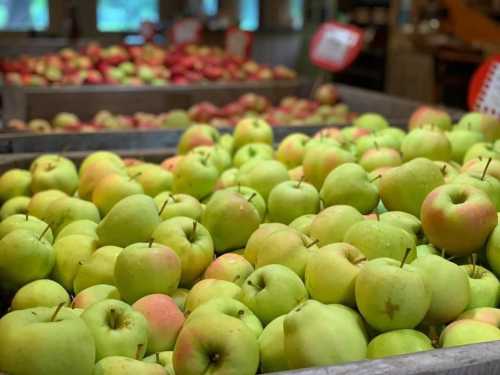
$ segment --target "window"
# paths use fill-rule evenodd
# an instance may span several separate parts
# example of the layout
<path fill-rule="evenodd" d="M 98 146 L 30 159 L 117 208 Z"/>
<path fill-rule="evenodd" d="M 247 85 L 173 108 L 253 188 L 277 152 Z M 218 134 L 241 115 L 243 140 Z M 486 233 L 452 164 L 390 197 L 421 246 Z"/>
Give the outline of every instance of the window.
<path fill-rule="evenodd" d="M 138 31 L 142 21 L 159 22 L 159 9 L 158 0 L 143 0 L 139 1 L 121 0 L 98 0 L 97 9 L 97 30 L 104 32 L 115 32 Z"/>
<path fill-rule="evenodd" d="M 259 26 L 259 0 L 240 0 L 240 16 L 239 14 L 240 22 L 240 27 L 242 30 L 253 31 L 257 30 Z"/>
<path fill-rule="evenodd" d="M 0 30 L 13 31 L 28 31 L 33 30 L 38 31 L 42 31 L 47 29 L 49 25 L 49 19 L 48 0 L 0 0 Z"/>
<path fill-rule="evenodd" d="M 218 5 L 219 7 L 218 0 L 203 0 L 202 5 L 203 13 L 208 16 L 216 16 L 218 11 Z"/>

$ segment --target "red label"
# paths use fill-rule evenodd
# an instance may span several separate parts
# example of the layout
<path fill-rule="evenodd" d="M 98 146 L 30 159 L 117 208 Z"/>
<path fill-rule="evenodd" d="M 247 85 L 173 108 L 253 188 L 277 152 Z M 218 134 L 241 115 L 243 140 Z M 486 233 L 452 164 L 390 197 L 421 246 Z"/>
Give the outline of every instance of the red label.
<path fill-rule="evenodd" d="M 360 53 L 363 43 L 363 32 L 360 28 L 350 25 L 343 24 L 335 22 L 327 22 L 322 24 L 312 38 L 309 47 L 309 55 L 311 62 L 320 68 L 335 72 L 341 71 L 348 67 L 356 58 Z"/>
<path fill-rule="evenodd" d="M 178 45 L 195 43 L 194 44 L 201 42 L 202 30 L 202 26 L 201 22 L 196 19 L 192 18 L 188 18 L 179 21 L 174 24 L 171 33 L 172 43 Z"/>
<path fill-rule="evenodd" d="M 500 117 L 500 55 L 494 55 L 488 59 L 477 69 L 472 78 L 469 85 L 468 101 L 469 109 L 473 111 L 481 112 Z"/>
<path fill-rule="evenodd" d="M 236 27 L 231 27 L 226 31 L 225 38 L 225 48 L 228 53 L 232 55 L 238 56 L 244 58 L 249 58 L 251 54 L 252 47 L 253 41 L 253 33 L 246 31 L 240 29 Z"/>

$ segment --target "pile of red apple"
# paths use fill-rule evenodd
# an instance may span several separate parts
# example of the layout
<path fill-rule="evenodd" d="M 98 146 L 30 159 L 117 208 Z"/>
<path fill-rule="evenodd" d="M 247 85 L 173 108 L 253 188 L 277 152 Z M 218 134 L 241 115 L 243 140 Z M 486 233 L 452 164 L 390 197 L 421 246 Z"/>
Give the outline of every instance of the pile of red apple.
<path fill-rule="evenodd" d="M 315 91 L 313 100 L 291 96 L 283 98 L 277 106 L 273 106 L 267 98 L 253 93 L 244 94 L 239 99 L 219 107 L 207 101 L 191 106 L 187 111 L 178 109 L 156 115 L 149 113 L 140 112 L 130 116 L 113 114 L 106 110 L 100 111 L 88 122 L 84 122 L 74 114 L 66 112 L 59 113 L 50 122 L 44 119 L 33 119 L 27 123 L 17 120 L 11 121 L 8 125 L 9 130 L 22 131 L 27 131 L 39 133 L 88 132 L 122 130 L 137 130 L 186 128 L 194 123 L 205 123 L 217 127 L 234 126 L 245 117 L 257 117 L 263 119 L 273 126 L 284 125 L 333 125 L 344 126 L 351 122 L 356 115 L 350 111 L 346 104 L 338 103 L 339 97 L 336 88 L 331 84 L 326 84 L 321 86 Z"/>
<path fill-rule="evenodd" d="M 5 83 L 15 85 L 39 86 L 58 85 L 91 85 L 102 84 L 147 85 L 186 84 L 213 81 L 255 81 L 296 79 L 296 72 L 282 65 L 271 67 L 228 54 L 222 48 L 197 45 L 172 46 L 165 48 L 151 44 L 141 46 L 117 45 L 103 47 L 93 41 L 79 51 L 68 47 L 54 53 L 49 53 L 42 56 L 31 56 L 25 55 L 15 58 L 7 58 L 0 63 L 0 71 L 4 76 Z"/>
<path fill-rule="evenodd" d="M 467 113 L 454 127 L 447 113 L 427 107 L 413 115 L 408 133 L 390 126 L 382 116 L 368 112 L 343 129 L 326 128 L 313 137 L 292 132 L 274 148 L 273 129 L 263 119 L 243 118 L 231 134 L 221 135 L 215 127 L 204 125 L 189 126 L 178 142 L 178 153 L 158 165 L 134 159 L 123 159 L 109 150 L 90 153 L 78 167 L 63 155 L 48 154 L 37 157 L 28 170 L 12 169 L 0 176 L 0 287 L 6 312 L 0 320 L 0 372 L 16 375 L 205 374 L 244 375 L 351 362 L 483 342 L 500 340 L 500 227 L 497 220 L 500 207 L 500 120 L 478 113 Z"/>

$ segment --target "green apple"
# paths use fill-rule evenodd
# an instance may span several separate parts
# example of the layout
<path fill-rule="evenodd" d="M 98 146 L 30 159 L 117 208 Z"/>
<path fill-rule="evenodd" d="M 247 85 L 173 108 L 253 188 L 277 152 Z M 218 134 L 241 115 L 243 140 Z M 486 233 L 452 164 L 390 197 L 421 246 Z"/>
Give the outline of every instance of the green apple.
<path fill-rule="evenodd" d="M 452 120 L 446 111 L 436 108 L 424 105 L 419 107 L 411 116 L 408 123 L 408 127 L 412 130 L 423 126 L 427 126 L 430 124 L 442 130 L 449 130 L 452 125 Z"/>
<path fill-rule="evenodd" d="M 255 314 L 246 306 L 241 302 L 236 299 L 225 297 L 211 299 L 191 312 L 186 322 L 187 325 L 193 319 L 199 318 L 205 314 L 213 315 L 218 314 L 224 314 L 240 320 L 255 334 L 257 338 L 261 335 L 263 328 L 261 322 Z"/>
<path fill-rule="evenodd" d="M 500 160 L 500 152 L 499 147 L 495 146 L 491 143 L 485 142 L 476 143 L 469 148 L 465 154 L 463 160 L 464 164 L 472 160 L 480 158 L 485 159 L 491 158 L 496 160 Z"/>
<path fill-rule="evenodd" d="M 489 268 L 495 275 L 500 276 L 500 226 L 498 224 L 492 232 L 489 237 L 486 248 L 486 255 Z"/>
<path fill-rule="evenodd" d="M 438 166 L 428 159 L 420 158 L 416 158 L 398 167 L 392 168 L 382 175 L 379 184 L 380 196 L 385 207 L 390 211 L 402 211 L 407 212 L 419 218 L 422 203 L 428 194 L 436 187 L 444 184 L 444 178 Z"/>
<path fill-rule="evenodd" d="M 208 161 L 215 165 L 219 171 L 221 173 L 230 168 L 232 164 L 232 160 L 231 155 L 227 150 L 219 146 L 215 145 L 216 146 L 199 146 L 191 150 L 190 153 L 198 154 L 204 157 L 208 158 Z"/>
<path fill-rule="evenodd" d="M 486 171 L 486 175 L 492 176 L 500 180 L 500 161 L 493 159 L 476 158 L 464 163 L 461 168 L 461 173 L 467 173 L 475 175 L 481 175 Z"/>
<path fill-rule="evenodd" d="M 496 308 L 488 307 L 483 307 L 481 308 L 477 308 L 466 311 L 462 314 L 456 319 L 457 321 L 462 320 L 469 319 L 483 322 L 489 324 L 498 328 L 500 325 L 500 309 Z"/>
<path fill-rule="evenodd" d="M 48 190 L 59 190 L 69 195 L 71 195 L 77 190 L 79 183 L 78 173 L 73 163 L 68 159 L 58 156 L 57 158 L 49 162 L 34 162 L 32 170 L 32 179 L 31 186 L 33 193 Z"/>
<path fill-rule="evenodd" d="M 98 183 L 105 177 L 111 174 L 119 174 L 124 177 L 128 176 L 126 170 L 123 164 L 119 164 L 114 161 L 107 159 L 100 159 L 89 165 L 84 170 L 80 172 L 80 183 L 78 189 L 78 194 L 80 198 L 87 200 L 91 199 L 93 191 Z"/>
<path fill-rule="evenodd" d="M 389 122 L 381 115 L 377 113 L 372 113 L 368 112 L 361 115 L 353 121 L 353 126 L 360 128 L 363 128 L 371 130 L 381 130 L 389 127 Z"/>
<path fill-rule="evenodd" d="M 294 168 L 302 164 L 306 149 L 306 146 L 310 139 L 310 137 L 304 134 L 300 133 L 291 133 L 284 138 L 280 143 L 276 151 L 276 159 L 280 161 L 290 169 Z"/>
<path fill-rule="evenodd" d="M 289 170 L 288 173 L 290 179 L 294 181 L 299 181 L 304 180 L 303 167 L 301 166 L 303 165 L 299 166 Z"/>
<path fill-rule="evenodd" d="M 355 247 L 346 243 L 335 243 L 320 248 L 317 252 L 312 253 L 308 261 L 305 271 L 305 284 L 310 295 L 313 299 L 326 304 L 342 304 L 354 307 L 355 303 L 354 289 L 357 276 L 366 259 L 363 253 Z"/>
<path fill-rule="evenodd" d="M 144 358 L 143 361 L 149 363 L 155 363 L 161 365 L 164 369 L 165 372 L 161 375 L 175 375 L 175 373 L 173 367 L 173 351 L 164 351 L 162 352 L 156 353 L 147 357 Z"/>
<path fill-rule="evenodd" d="M 450 183 L 456 184 L 469 185 L 481 190 L 489 197 L 491 201 L 495 206 L 497 212 L 500 211 L 500 181 L 496 178 L 485 173 L 481 175 L 469 173 L 462 173 L 454 178 Z"/>
<path fill-rule="evenodd" d="M 213 239 L 215 251 L 219 254 L 240 248 L 245 246 L 251 234 L 258 228 L 261 221 L 260 214 L 253 204 L 249 201 L 252 198 L 246 198 L 241 194 L 234 191 L 226 190 L 221 190 L 214 193 L 207 204 L 203 215 L 202 222 L 203 226 L 209 231 Z"/>
<path fill-rule="evenodd" d="M 459 266 L 467 273 L 470 287 L 470 300 L 466 310 L 484 307 L 495 307 L 498 305 L 500 293 L 500 283 L 496 276 L 485 268 L 475 264 Z"/>
<path fill-rule="evenodd" d="M 170 295 L 171 297 L 179 308 L 180 310 L 184 312 L 185 308 L 185 304 L 189 290 L 187 289 L 182 288 L 178 288 Z"/>
<path fill-rule="evenodd" d="M 378 188 L 370 180 L 368 174 L 360 165 L 353 163 L 345 163 L 332 170 L 325 179 L 320 192 L 320 196 L 326 208 L 327 207 L 337 205 L 348 205 L 357 209 L 360 213 L 365 214 L 370 212 L 377 207 L 379 200 Z"/>
<path fill-rule="evenodd" d="M 254 270 L 253 266 L 241 255 L 233 253 L 226 253 L 212 261 L 205 270 L 203 277 L 210 279 L 216 279 L 229 281 L 241 286 L 247 278 Z"/>
<path fill-rule="evenodd" d="M 238 182 L 243 186 L 247 186 L 254 189 L 267 201 L 269 195 L 272 189 L 277 185 L 282 182 L 289 180 L 288 172 L 285 166 L 281 162 L 274 160 L 258 160 L 246 163 L 240 168 L 237 178 Z"/>
<path fill-rule="evenodd" d="M 242 147 L 243 145 L 251 143 L 263 143 L 273 145 L 273 132 L 271 126 L 265 121 L 261 119 L 248 117 L 243 119 L 238 122 L 235 128 L 233 133 L 234 141 L 234 147 L 236 150 Z"/>
<path fill-rule="evenodd" d="M 191 126 L 183 132 L 178 144 L 177 149 L 178 154 L 183 155 L 190 151 L 192 149 L 198 146 L 208 145 L 208 146 L 216 144 L 219 141 L 220 137 L 219 131 L 215 128 L 209 125 L 200 124 Z"/>
<path fill-rule="evenodd" d="M 181 275 L 181 262 L 179 257 L 173 250 L 166 246 L 150 242 L 151 243 L 137 243 L 124 248 L 118 255 L 115 262 L 114 275 L 116 285 L 123 300 L 132 303 L 149 294 L 157 293 L 170 294 L 178 287 Z"/>
<path fill-rule="evenodd" d="M 317 215 L 313 214 L 306 214 L 308 215 L 303 215 L 299 217 L 298 217 L 289 224 L 289 228 L 290 227 L 308 236 L 310 236 L 310 230 L 312 222 L 313 222 Z"/>
<path fill-rule="evenodd" d="M 32 180 L 31 173 L 28 171 L 20 169 L 11 169 L 3 173 L 0 177 L 0 202 L 4 202 L 11 198 L 18 196 L 31 196 L 31 182 Z"/>
<path fill-rule="evenodd" d="M 387 148 L 392 149 L 399 151 L 401 147 L 402 142 L 400 139 L 390 135 L 381 135 L 377 133 L 364 136 L 356 140 L 355 145 L 356 154 L 363 155 L 368 151 L 374 149 L 383 149 Z"/>
<path fill-rule="evenodd" d="M 324 181 L 330 172 L 340 165 L 346 163 L 355 161 L 355 157 L 350 152 L 346 151 L 339 147 L 331 146 L 333 147 L 321 146 L 312 148 L 307 151 L 304 157 L 303 164 L 304 176 L 306 181 L 314 185 L 320 191 Z"/>
<path fill-rule="evenodd" d="M 51 278 L 55 280 L 69 291 L 73 291 L 73 283 L 80 268 L 91 255 L 97 247 L 97 242 L 94 238 L 83 235 L 69 235 L 58 240 L 54 243 L 55 263 L 52 271 Z M 78 247 L 74 245 L 78 243 Z"/>
<path fill-rule="evenodd" d="M 103 217 L 110 211 L 113 206 L 121 200 L 129 196 L 137 194 L 143 194 L 144 192 L 142 186 L 132 178 L 127 177 L 117 174 L 110 174 L 97 183 L 92 194 L 92 201 L 100 211 L 100 213 Z"/>
<path fill-rule="evenodd" d="M 416 254 L 417 258 L 423 257 L 429 255 L 438 255 L 440 254 L 434 246 L 430 244 L 421 244 L 416 246 Z"/>
<path fill-rule="evenodd" d="M 293 181 L 284 181 L 273 188 L 269 194 L 268 201 L 268 212 L 270 221 L 288 224 L 300 216 L 308 214 L 316 214 L 320 208 L 320 201 L 318 192 L 314 186 L 302 181 L 297 182 Z"/>
<path fill-rule="evenodd" d="M 155 197 L 155 201 L 159 210 L 161 210 L 160 215 L 161 220 L 166 220 L 174 217 L 181 216 L 189 217 L 194 220 L 200 220 L 202 215 L 203 209 L 199 201 L 195 198 L 186 194 L 179 194 L 173 195 L 169 193 L 161 193 Z"/>
<path fill-rule="evenodd" d="M 390 258 L 379 258 L 368 261 L 361 269 L 356 280 L 355 293 L 357 307 L 367 322 L 378 331 L 383 332 L 399 329 L 412 329 L 422 322 L 431 304 L 432 291 L 426 280 L 416 268 L 401 261 Z"/>
<path fill-rule="evenodd" d="M 28 282 L 47 277 L 51 272 L 55 262 L 55 253 L 51 244 L 43 237 L 44 233 L 39 234 L 25 229 L 14 230 L 3 237 L 0 241 L 0 285 L 2 285 L 2 289 L 16 289 L 28 283 Z"/>
<path fill-rule="evenodd" d="M 320 212 L 313 220 L 309 230 L 311 238 L 319 241 L 318 244 L 321 247 L 331 243 L 342 242 L 348 230 L 355 224 L 364 220 L 362 214 L 353 207 L 345 205 L 339 205 L 337 206 L 332 206 Z"/>
<path fill-rule="evenodd" d="M 409 132 L 402 142 L 401 146 L 401 150 L 404 160 L 407 161 L 422 157 L 432 160 L 438 160 L 447 161 L 451 158 L 452 148 L 449 140 L 444 132 L 436 128 L 426 127 L 415 129 Z"/>
<path fill-rule="evenodd" d="M 399 355 L 408 354 L 425 351 L 433 350 L 432 342 L 426 335 L 418 331 L 411 329 L 402 329 L 380 334 L 371 340 L 368 346 L 367 357 L 370 359 L 376 359 Z"/>
<path fill-rule="evenodd" d="M 154 197 L 164 191 L 171 190 L 172 187 L 173 177 L 172 173 L 157 165 L 149 163 L 140 164 L 128 167 L 127 170 L 129 177 L 141 185 L 144 194 Z"/>
<path fill-rule="evenodd" d="M 20 310 L 37 307 L 56 307 L 62 303 L 67 307 L 70 303 L 70 297 L 64 288 L 59 284 L 49 279 L 40 279 L 31 282 L 25 285 L 17 291 L 11 303 L 11 310 Z"/>
<path fill-rule="evenodd" d="M 192 219 L 187 217 L 179 216 L 163 221 L 154 231 L 152 237 L 155 242 L 166 246 L 176 252 L 180 259 L 182 269 L 180 283 L 181 286 L 190 287 L 202 276 L 204 271 L 211 264 L 214 254 L 214 246 L 211 235 L 205 227 Z"/>
<path fill-rule="evenodd" d="M 112 299 L 108 299 L 96 303 L 87 308 L 82 314 L 81 317 L 87 326 L 94 339 L 96 359 L 98 361 L 103 358 L 116 355 L 140 359 L 144 356 L 147 348 L 148 338 L 148 324 L 145 317 L 124 302 Z"/>
<path fill-rule="evenodd" d="M 98 284 L 83 290 L 74 297 L 72 304 L 73 308 L 85 309 L 98 302 L 109 299 L 120 299 L 120 295 L 118 290 L 115 286 L 103 284 Z"/>
<path fill-rule="evenodd" d="M 60 305 L 56 308 L 40 307 L 14 311 L 7 314 L 0 320 L 0 369 L 9 374 L 27 375 L 31 374 L 44 375 L 64 375 L 68 374 L 81 375 L 87 375 L 92 374 L 95 360 L 95 354 L 96 350 L 92 336 L 85 323 L 71 310 Z"/>
<path fill-rule="evenodd" d="M 444 179 L 445 183 L 451 183 L 459 174 L 459 170 L 454 166 L 451 163 L 442 161 L 434 161 L 434 162 L 440 169 Z"/>
<path fill-rule="evenodd" d="M 472 130 L 480 132 L 484 135 L 485 139 L 489 141 L 494 141 L 500 138 L 500 127 L 499 120 L 494 116 L 482 113 L 475 112 L 471 112 L 466 114 L 462 117 L 457 125 L 457 129 L 465 129 Z"/>
<path fill-rule="evenodd" d="M 278 317 L 269 323 L 264 329 L 258 340 L 260 351 L 260 369 L 262 373 L 285 371 L 289 369 L 284 346 L 284 329 L 283 325 L 286 315 Z"/>
<path fill-rule="evenodd" d="M 84 219 L 82 220 L 77 220 L 70 223 L 63 228 L 57 235 L 56 240 L 71 235 L 76 234 L 88 236 L 93 238 L 97 240 L 98 238 L 96 231 L 98 223 L 90 220 Z"/>
<path fill-rule="evenodd" d="M 216 184 L 215 189 L 218 190 L 224 189 L 232 186 L 236 186 L 237 182 L 238 168 L 233 167 L 224 171 L 220 176 Z"/>
<path fill-rule="evenodd" d="M 208 373 L 214 374 L 218 373 L 228 375 L 255 375 L 259 365 L 259 348 L 256 336 L 246 324 L 234 317 L 218 313 L 220 314 L 203 314 L 184 325 L 178 337 L 173 355 L 173 366 L 176 374 L 193 375 Z"/>
<path fill-rule="evenodd" d="M 43 219 L 46 215 L 48 209 L 55 200 L 62 197 L 66 196 L 66 194 L 58 190 L 47 190 L 39 192 L 33 195 L 31 199 L 27 209 L 29 214 L 38 218 Z"/>
<path fill-rule="evenodd" d="M 261 222 L 265 220 L 267 211 L 265 199 L 254 189 L 246 186 L 236 185 L 238 186 L 232 186 L 225 189 L 227 191 L 236 192 L 252 204 L 257 211 L 258 211 Z"/>
<path fill-rule="evenodd" d="M 113 206 L 112 208 L 99 224 L 96 230 L 101 245 L 112 245 L 121 247 L 125 247 L 133 243 L 149 241 L 154 230 L 160 222 L 157 206 L 152 198 L 143 194 L 137 194 L 126 197 Z"/>
<path fill-rule="evenodd" d="M 313 149 L 324 146 L 329 147 L 342 147 L 342 145 L 341 140 L 337 140 L 329 137 L 321 136 L 319 137 L 313 137 L 315 138 L 309 140 L 305 146 L 305 152 L 307 152 Z"/>
<path fill-rule="evenodd" d="M 299 304 L 307 300 L 308 296 L 307 290 L 302 281 L 294 272 L 287 267 L 277 264 L 269 264 L 254 271 L 245 281 L 242 286 L 240 300 L 253 311 L 264 325 L 266 325 L 279 316 L 286 314 Z"/>
<path fill-rule="evenodd" d="M 73 289 L 76 294 L 83 290 L 94 285 L 101 284 L 114 285 L 114 269 L 117 256 L 124 249 L 114 246 L 104 246 L 96 250 L 86 259 L 81 262 L 73 282 Z"/>
<path fill-rule="evenodd" d="M 86 169 L 96 162 L 100 160 L 107 160 L 113 162 L 117 166 L 125 166 L 120 156 L 113 152 L 107 151 L 97 151 L 92 153 L 91 153 L 84 159 L 80 165 L 79 171 L 80 177 L 84 173 Z"/>
<path fill-rule="evenodd" d="M 482 133 L 476 131 L 464 129 L 454 129 L 453 131 L 446 133 L 451 145 L 452 149 L 451 160 L 455 161 L 461 164 L 463 161 L 466 153 L 474 144 L 479 143 L 484 141 L 484 137 Z"/>
<path fill-rule="evenodd" d="M 434 189 L 425 199 L 422 205 L 421 217 L 423 231 L 430 242 L 437 247 L 446 249 L 447 255 L 460 256 L 466 256 L 476 251 L 480 250 L 497 224 L 498 220 L 495 207 L 486 194 L 477 188 L 468 185 L 448 184 Z"/>
<path fill-rule="evenodd" d="M 148 323 L 148 338 L 147 353 L 152 353 L 170 350 L 174 348 L 176 338 L 185 320 L 184 316 L 173 300 L 169 296 L 162 294 L 151 294 L 141 298 L 134 303 L 132 307 L 143 315 L 146 319 Z"/>
<path fill-rule="evenodd" d="M 432 292 L 431 304 L 425 318 L 427 322 L 434 324 L 451 322 L 465 310 L 469 304 L 471 296 L 468 278 L 466 273 L 463 268 L 437 255 L 428 255 L 415 259 L 411 264 L 426 280 Z"/>
<path fill-rule="evenodd" d="M 279 223 L 266 223 L 260 225 L 250 236 L 245 247 L 244 253 L 244 257 L 249 261 L 252 266 L 255 266 L 258 251 L 264 244 L 268 242 L 267 237 L 272 233 L 278 230 L 288 229 L 286 225 Z"/>
<path fill-rule="evenodd" d="M 174 194 L 188 194 L 198 199 L 202 199 L 212 193 L 215 187 L 219 174 L 218 168 L 204 156 L 197 154 L 189 154 L 182 158 L 182 159 L 177 165 L 174 171 L 174 177 L 172 187 Z"/>
<path fill-rule="evenodd" d="M 468 319 L 463 319 L 452 323 L 445 328 L 441 334 L 440 339 L 440 346 L 444 348 L 495 341 L 500 340 L 500 329 L 490 324 L 479 321 Z"/>
<path fill-rule="evenodd" d="M 29 197 L 19 196 L 8 199 L 1 207 L 0 212 L 0 219 L 2 220 L 10 216 L 18 214 L 27 214 L 28 210 L 28 206 L 30 201 Z"/>
<path fill-rule="evenodd" d="M 376 169 L 383 167 L 393 167 L 398 166 L 402 164 L 402 159 L 399 151 L 392 148 L 384 147 L 377 148 L 373 148 L 369 149 L 363 153 L 359 161 L 359 163 L 368 173 Z"/>
<path fill-rule="evenodd" d="M 159 375 L 165 375 L 165 370 L 162 365 L 155 363 L 150 363 L 127 357 L 121 356 L 110 356 L 102 359 L 95 364 L 93 375 Z"/>
<path fill-rule="evenodd" d="M 263 160 L 272 160 L 273 158 L 274 151 L 271 145 L 266 144 L 262 143 L 249 143 L 238 149 L 235 154 L 233 160 L 233 167 L 239 168 L 243 165 L 250 161 Z"/>
<path fill-rule="evenodd" d="M 221 135 L 217 144 L 219 146 L 227 151 L 231 155 L 233 154 L 234 150 L 234 138 L 232 134 L 226 133 Z"/>
<path fill-rule="evenodd" d="M 390 224 L 405 230 L 417 240 L 415 241 L 419 240 L 422 235 L 421 222 L 418 218 L 406 212 L 400 211 L 390 211 L 382 213 L 379 217 L 379 220 L 384 223 Z"/>
<path fill-rule="evenodd" d="M 347 127 L 342 128 L 341 133 L 342 139 L 346 142 L 351 142 L 355 141 L 355 140 L 368 135 L 372 133 L 372 130 L 365 128 L 351 126 L 347 126 Z"/>
<path fill-rule="evenodd" d="M 340 305 L 325 305 L 310 299 L 287 314 L 284 320 L 284 347 L 289 367 L 293 369 L 307 367 L 332 365 L 365 359 L 367 352 L 367 336 L 361 320 L 357 313 L 347 307 Z"/>
<path fill-rule="evenodd" d="M 213 279 L 203 279 L 198 282 L 192 287 L 187 296 L 185 304 L 185 314 L 188 315 L 198 307 L 212 299 L 221 297 L 236 298 L 240 295 L 241 289 L 239 286 L 229 281 Z"/>
<path fill-rule="evenodd" d="M 22 229 L 27 230 L 32 232 L 36 235 L 43 233 L 43 238 L 49 242 L 49 243 L 53 243 L 53 236 L 52 231 L 48 225 L 48 224 L 40 220 L 33 216 L 28 215 L 16 214 L 9 217 L 0 222 L 0 240 L 4 237 L 9 233 L 15 230 Z"/>
<path fill-rule="evenodd" d="M 81 199 L 70 197 L 63 197 L 53 201 L 50 205 L 50 209 L 47 210 L 46 216 L 42 219 L 50 225 L 55 236 L 67 225 L 73 221 L 82 220 L 89 220 L 98 223 L 100 220 L 99 212 L 96 206 L 92 203 Z"/>

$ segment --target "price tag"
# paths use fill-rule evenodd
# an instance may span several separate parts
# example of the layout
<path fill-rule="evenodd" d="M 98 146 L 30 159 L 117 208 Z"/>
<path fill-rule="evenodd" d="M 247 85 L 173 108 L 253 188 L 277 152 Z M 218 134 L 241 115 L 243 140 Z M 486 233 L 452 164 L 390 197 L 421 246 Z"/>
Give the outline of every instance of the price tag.
<path fill-rule="evenodd" d="M 474 74 L 469 86 L 468 105 L 471 110 L 485 113 L 496 116 L 500 118 L 500 55 L 495 55 L 482 64 Z"/>
<path fill-rule="evenodd" d="M 232 55 L 238 56 L 244 58 L 250 58 L 253 42 L 253 33 L 246 31 L 240 29 L 236 27 L 231 27 L 226 31 L 225 38 L 225 48 L 228 53 Z"/>
<path fill-rule="evenodd" d="M 192 18 L 188 18 L 179 21 L 174 24 L 171 33 L 172 43 L 178 45 L 195 43 L 194 44 L 201 42 L 202 32 L 202 25 L 200 21 L 196 19 Z"/>
<path fill-rule="evenodd" d="M 343 24 L 335 22 L 327 22 L 322 24 L 312 38 L 309 47 L 309 55 L 311 62 L 320 68 L 335 72 L 341 71 L 348 67 L 360 53 L 363 43 L 363 32 L 360 28 L 350 25 Z"/>

